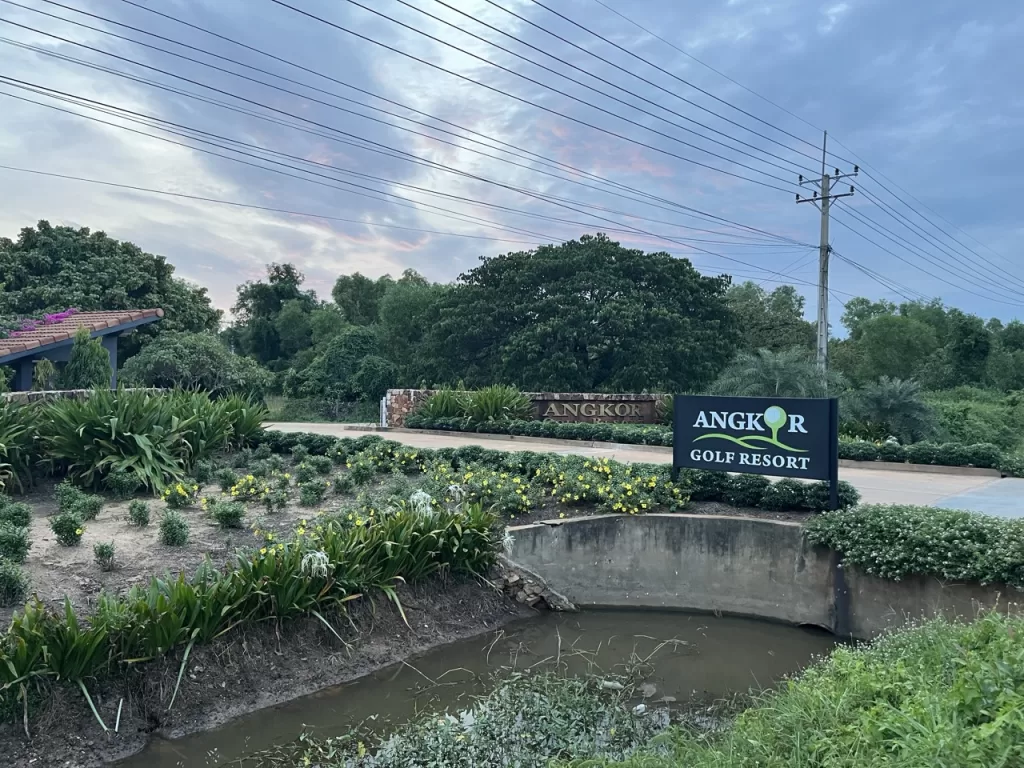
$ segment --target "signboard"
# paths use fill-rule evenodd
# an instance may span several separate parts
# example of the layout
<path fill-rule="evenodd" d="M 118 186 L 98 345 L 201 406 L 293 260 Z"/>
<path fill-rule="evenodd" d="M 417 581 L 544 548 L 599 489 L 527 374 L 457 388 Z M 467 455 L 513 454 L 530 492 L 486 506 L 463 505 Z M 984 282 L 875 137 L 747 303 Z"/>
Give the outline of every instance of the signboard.
<path fill-rule="evenodd" d="M 654 423 L 658 421 L 656 397 L 647 397 L 640 399 L 617 399 L 611 395 L 592 396 L 588 398 L 570 399 L 563 396 L 556 397 L 552 396 L 534 395 L 533 399 L 536 418 L 542 420 L 551 420 L 567 422 Z"/>
<path fill-rule="evenodd" d="M 674 450 L 673 469 L 686 468 L 778 476 L 829 481 L 832 485 L 833 508 L 838 507 L 838 401 L 833 399 L 762 398 L 676 395 L 674 399 Z"/>

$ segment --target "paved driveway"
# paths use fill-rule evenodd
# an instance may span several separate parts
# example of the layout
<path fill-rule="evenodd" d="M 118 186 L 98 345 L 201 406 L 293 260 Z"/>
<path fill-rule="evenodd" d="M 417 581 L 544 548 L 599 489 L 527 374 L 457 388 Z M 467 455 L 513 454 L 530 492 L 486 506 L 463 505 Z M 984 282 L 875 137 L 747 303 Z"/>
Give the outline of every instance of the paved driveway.
<path fill-rule="evenodd" d="M 927 505 L 970 510 L 1005 517 L 1024 518 L 1024 479 L 863 469 L 840 468 L 840 477 L 854 485 L 866 503 L 893 503 Z M 328 423 L 269 423 L 267 428 L 285 431 L 302 431 L 346 437 L 376 434 L 413 446 L 427 448 L 457 447 L 469 445 L 481 445 L 491 449 L 507 451 L 531 450 L 609 458 L 624 462 L 666 463 L 670 460 L 671 448 L 621 445 L 594 447 L 582 442 L 580 446 L 469 435 L 440 435 L 411 432 L 375 432 L 369 429 L 361 430 L 348 425 Z"/>

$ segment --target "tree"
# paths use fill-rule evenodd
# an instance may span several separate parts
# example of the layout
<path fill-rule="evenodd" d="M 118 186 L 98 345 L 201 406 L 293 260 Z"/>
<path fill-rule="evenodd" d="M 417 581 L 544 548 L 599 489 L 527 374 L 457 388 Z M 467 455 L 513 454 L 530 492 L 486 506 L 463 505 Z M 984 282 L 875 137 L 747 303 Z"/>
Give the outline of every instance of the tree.
<path fill-rule="evenodd" d="M 86 328 L 79 328 L 75 334 L 68 362 L 59 375 L 61 389 L 91 389 L 110 386 L 112 374 L 109 354 L 98 340 L 91 338 L 90 333 Z"/>
<path fill-rule="evenodd" d="M 397 365 L 388 360 L 376 355 L 370 355 L 362 359 L 357 370 L 350 379 L 351 391 L 357 394 L 360 400 L 376 401 L 383 397 L 387 390 L 395 385 L 398 373 Z"/>
<path fill-rule="evenodd" d="M 915 442 L 933 437 L 937 430 L 936 414 L 923 398 L 921 387 L 917 382 L 897 379 L 883 376 L 877 382 L 866 386 L 851 395 L 844 404 L 850 418 L 866 426 L 864 432 L 868 435 L 883 433 L 896 437 L 901 443 Z"/>
<path fill-rule="evenodd" d="M 297 299 L 293 299 L 284 303 L 273 321 L 278 340 L 280 353 L 283 357 L 291 358 L 310 346 L 312 339 L 311 316 L 311 310 L 307 302 Z"/>
<path fill-rule="evenodd" d="M 237 392 L 260 398 L 270 386 L 272 375 L 253 360 L 233 353 L 212 333 L 183 333 L 177 332 L 163 335 L 145 346 L 140 353 L 125 363 L 121 370 L 121 381 L 136 386 L 198 388 L 215 395 Z"/>
<path fill-rule="evenodd" d="M 999 338 L 1004 348 L 1009 351 L 1024 351 L 1024 324 L 1017 320 L 1013 320 L 1006 325 L 999 334 Z"/>
<path fill-rule="evenodd" d="M 266 281 L 248 281 L 237 288 L 236 303 L 232 310 L 237 324 L 227 336 L 233 348 L 276 370 L 287 368 L 293 356 L 308 347 L 311 341 L 311 314 L 318 306 L 315 292 L 301 290 L 305 277 L 292 264 L 268 264 Z"/>
<path fill-rule="evenodd" d="M 861 355 L 861 366 L 857 373 L 857 379 L 864 381 L 876 380 L 883 376 L 901 379 L 910 379 L 919 373 L 925 362 L 939 347 L 933 327 L 918 320 L 903 316 L 882 314 L 866 321 L 859 328 L 859 337 L 857 341 Z"/>
<path fill-rule="evenodd" d="M 851 340 L 859 340 L 864 325 L 869 321 L 877 317 L 896 314 L 897 306 L 890 302 L 883 300 L 875 302 L 863 297 L 855 297 L 846 303 L 841 322 L 848 329 Z"/>
<path fill-rule="evenodd" d="M 395 282 L 387 274 L 376 281 L 357 272 L 350 275 L 343 275 L 338 278 L 332 291 L 332 297 L 347 321 L 352 324 L 366 326 L 377 322 L 380 301 Z"/>
<path fill-rule="evenodd" d="M 417 280 L 407 280 L 404 275 L 384 296 L 379 305 L 379 319 L 378 330 L 381 351 L 384 356 L 396 363 L 399 377 L 403 384 L 412 386 L 418 384 L 421 377 L 434 375 L 432 361 L 425 355 L 424 342 L 430 328 L 436 319 L 436 307 L 450 289 L 443 285 L 429 283 L 421 278 Z"/>
<path fill-rule="evenodd" d="M 439 364 L 430 377 L 436 382 L 464 380 L 471 387 L 503 382 L 538 391 L 685 391 L 710 383 L 732 355 L 738 339 L 737 323 L 725 302 L 728 277 L 703 277 L 686 259 L 624 248 L 601 233 L 560 244 L 483 259 L 478 267 L 461 276 L 434 307 L 424 342 L 427 356 Z"/>
<path fill-rule="evenodd" d="M 0 237 L 0 283 L 5 288 L 0 295 L 0 315 L 26 316 L 42 312 L 57 312 L 73 307 L 84 311 L 162 308 L 166 314 L 161 322 L 142 327 L 120 342 L 121 359 L 127 359 L 140 348 L 144 340 L 172 331 L 216 331 L 222 314 L 213 307 L 206 290 L 174 277 L 174 267 L 163 257 L 147 253 L 131 242 L 114 240 L 102 232 L 92 232 L 88 228 L 54 227 L 44 220 L 36 226 L 22 229 L 16 241 Z"/>
<path fill-rule="evenodd" d="M 984 323 L 980 317 L 966 314 L 955 308 L 947 313 L 948 331 L 949 337 L 945 348 L 949 371 L 948 386 L 978 383 L 983 379 L 988 359 L 992 346 L 992 335 L 985 327 Z"/>
<path fill-rule="evenodd" d="M 354 379 L 364 359 L 375 354 L 377 347 L 377 336 L 372 328 L 353 326 L 346 329 L 327 342 L 323 349 L 305 369 L 290 371 L 285 386 L 287 394 L 294 396 L 349 401 L 358 400 L 363 392 Z"/>
<path fill-rule="evenodd" d="M 741 352 L 712 385 L 710 393 L 724 395 L 762 397 L 823 397 L 836 394 L 842 389 L 843 381 L 840 375 L 834 372 L 823 373 L 810 353 L 805 349 L 795 348 L 776 353 L 766 349 L 755 352 Z"/>
<path fill-rule="evenodd" d="M 729 306 L 737 316 L 742 337 L 740 344 L 741 349 L 752 351 L 764 348 L 775 352 L 795 347 L 813 349 L 815 338 L 815 324 L 804 320 L 804 299 L 793 286 L 780 286 L 769 293 L 752 280 L 729 288 L 727 295 Z"/>

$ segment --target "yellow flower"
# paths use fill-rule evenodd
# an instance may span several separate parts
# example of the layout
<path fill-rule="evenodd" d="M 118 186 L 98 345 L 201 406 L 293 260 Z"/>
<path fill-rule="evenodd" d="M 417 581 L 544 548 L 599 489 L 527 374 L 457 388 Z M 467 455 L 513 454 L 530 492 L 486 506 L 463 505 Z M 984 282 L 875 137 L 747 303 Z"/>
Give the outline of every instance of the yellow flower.
<path fill-rule="evenodd" d="M 83 529 L 81 528 L 77 528 L 75 532 L 75 534 L 81 536 L 83 533 Z"/>
<path fill-rule="evenodd" d="M 268 548 L 264 547 L 260 549 L 260 554 L 262 555 L 266 555 L 267 553 L 267 549 Z"/>
<path fill-rule="evenodd" d="M 565 512 L 561 512 L 559 516 L 561 518 L 559 519 L 564 519 L 566 516 Z"/>

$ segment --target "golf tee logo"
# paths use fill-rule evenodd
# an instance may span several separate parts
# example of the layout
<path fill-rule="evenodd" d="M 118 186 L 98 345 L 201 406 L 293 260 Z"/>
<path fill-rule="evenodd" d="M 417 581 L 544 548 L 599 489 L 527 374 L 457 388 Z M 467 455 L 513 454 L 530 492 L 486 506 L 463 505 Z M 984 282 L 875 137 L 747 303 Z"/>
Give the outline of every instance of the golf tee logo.
<path fill-rule="evenodd" d="M 790 415 L 779 405 L 771 405 L 762 413 L 740 412 L 713 412 L 700 411 L 694 423 L 694 428 L 713 429 L 729 429 L 736 432 L 749 431 L 763 432 L 770 431 L 772 436 L 757 434 L 737 436 L 721 432 L 714 432 L 702 434 L 694 438 L 693 442 L 712 439 L 726 440 L 751 450 L 764 450 L 773 447 L 792 453 L 807 453 L 806 449 L 797 448 L 787 444 L 779 439 L 779 431 L 784 427 L 788 427 L 788 432 L 808 434 L 804 424 L 804 417 L 800 415 Z"/>

